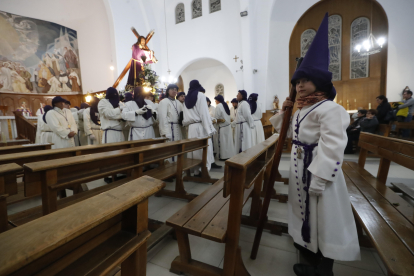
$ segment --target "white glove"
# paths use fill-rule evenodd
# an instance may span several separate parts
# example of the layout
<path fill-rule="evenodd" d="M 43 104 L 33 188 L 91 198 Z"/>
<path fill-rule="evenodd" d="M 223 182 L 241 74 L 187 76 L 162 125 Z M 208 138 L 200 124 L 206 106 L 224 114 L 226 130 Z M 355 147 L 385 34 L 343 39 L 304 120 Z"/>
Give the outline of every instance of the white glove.
<path fill-rule="evenodd" d="M 90 140 L 95 141 L 96 139 L 97 138 L 93 135 L 95 134 L 90 134 L 89 137 Z"/>
<path fill-rule="evenodd" d="M 153 109 L 150 105 L 146 105 L 145 107 L 150 110 L 154 110 Z"/>
<path fill-rule="evenodd" d="M 122 111 L 125 107 L 124 105 L 119 105 L 119 109 Z"/>
<path fill-rule="evenodd" d="M 136 114 L 139 115 L 145 114 L 147 111 L 146 106 L 145 106 L 141 108 L 137 110 L 136 109 Z"/>
<path fill-rule="evenodd" d="M 325 190 L 326 184 L 326 183 L 330 181 L 321 178 L 317 176 L 313 175 L 309 189 L 309 194 L 317 196 L 322 196 L 323 191 Z"/>

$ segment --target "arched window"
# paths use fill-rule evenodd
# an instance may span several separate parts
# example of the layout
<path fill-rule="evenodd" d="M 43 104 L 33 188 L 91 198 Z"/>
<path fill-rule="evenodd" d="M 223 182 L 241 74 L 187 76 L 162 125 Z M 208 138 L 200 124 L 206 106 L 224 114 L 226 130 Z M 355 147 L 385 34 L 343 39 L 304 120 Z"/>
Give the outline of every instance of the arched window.
<path fill-rule="evenodd" d="M 192 13 L 192 18 L 194 19 L 202 16 L 202 1 L 200 0 L 193 0 L 191 5 Z"/>
<path fill-rule="evenodd" d="M 215 11 L 220 11 L 221 9 L 221 0 L 209 0 L 210 6 L 210 13 L 217 12 Z"/>
<path fill-rule="evenodd" d="M 342 30 L 342 17 L 339 15 L 333 15 L 329 17 L 328 35 L 330 55 L 330 60 L 329 71 L 332 72 L 332 81 L 337 81 L 341 80 L 341 52 Z"/>
<path fill-rule="evenodd" d="M 316 31 L 312 29 L 308 29 L 304 31 L 301 36 L 301 57 L 304 57 L 306 54 L 316 34 Z"/>
<path fill-rule="evenodd" d="M 356 45 L 360 44 L 362 45 L 365 40 L 369 38 L 370 23 L 369 19 L 365 17 L 359 17 L 352 22 L 351 27 L 351 34 L 350 57 L 351 55 L 350 62 L 350 79 L 354 79 L 363 78 L 369 77 L 369 56 L 363 56 L 355 49 Z"/>
<path fill-rule="evenodd" d="M 180 3 L 176 6 L 175 11 L 176 24 L 181 23 L 185 21 L 185 11 L 184 4 L 182 3 Z"/>

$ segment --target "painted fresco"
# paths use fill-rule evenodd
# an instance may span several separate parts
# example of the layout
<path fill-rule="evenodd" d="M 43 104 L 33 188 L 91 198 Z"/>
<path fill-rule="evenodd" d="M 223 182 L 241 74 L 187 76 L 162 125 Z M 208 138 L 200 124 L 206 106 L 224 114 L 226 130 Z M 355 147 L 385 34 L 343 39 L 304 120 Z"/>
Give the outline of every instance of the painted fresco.
<path fill-rule="evenodd" d="M 55 23 L 12 14 L 0 11 L 0 92 L 9 93 L 63 94 L 77 94 L 82 92 L 81 74 L 80 71 L 77 31 Z"/>

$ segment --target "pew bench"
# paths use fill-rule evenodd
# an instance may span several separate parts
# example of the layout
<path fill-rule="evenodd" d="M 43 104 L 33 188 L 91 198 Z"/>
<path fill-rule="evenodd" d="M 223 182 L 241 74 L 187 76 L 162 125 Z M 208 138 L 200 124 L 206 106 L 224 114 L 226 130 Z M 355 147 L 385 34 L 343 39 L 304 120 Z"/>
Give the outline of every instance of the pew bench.
<path fill-rule="evenodd" d="M 401 131 L 401 130 L 406 129 L 412 130 L 411 131 L 411 136 L 414 129 L 414 120 L 413 120 L 409 122 L 393 122 L 390 127 L 395 126 L 395 129 L 393 130 L 391 130 L 391 132 L 396 134 L 397 137 L 400 137 Z"/>
<path fill-rule="evenodd" d="M 9 216 L 9 222 L 14 226 L 19 226 L 29 222 L 40 217 L 64 208 L 77 202 L 84 200 L 104 191 L 120 186 L 129 181 L 137 178 L 143 176 L 143 167 L 155 163 L 162 161 L 172 156 L 178 155 L 183 156 L 187 153 L 208 146 L 206 137 L 201 139 L 190 139 L 114 151 L 77 156 L 60 159 L 24 164 L 24 170 L 25 178 L 24 183 L 26 196 L 42 196 L 42 205 Z M 106 177 L 118 173 L 126 173 L 127 177 L 109 184 L 62 199 L 58 200 L 57 195 L 60 190 L 71 188 L 75 188 L 81 184 Z M 182 170 L 178 171 L 181 168 L 176 166 L 175 172 L 177 179 L 177 185 L 181 184 L 183 188 L 182 175 Z M 200 164 L 200 160 L 186 159 L 186 168 L 192 164 Z M 184 188 L 181 189 L 185 192 Z"/>
<path fill-rule="evenodd" d="M 359 144 L 361 150 L 358 162 L 345 161 L 342 166 L 353 210 L 355 216 L 360 244 L 364 246 L 373 246 L 378 252 L 387 269 L 389 275 L 414 275 L 414 207 L 385 185 L 387 179 L 390 163 L 394 162 L 409 169 L 414 170 L 414 143 L 407 141 L 366 133 L 361 133 Z M 377 178 L 364 169 L 366 158 L 368 150 L 381 157 Z M 363 229 L 367 236 L 363 236 Z"/>
<path fill-rule="evenodd" d="M 6 200 L 9 195 L 15 192 L 14 190 L 17 186 L 16 185 L 16 175 L 22 171 L 22 167 L 14 163 L 9 164 L 0 165 L 0 233 L 5 231 L 11 228 L 8 224 L 7 207 Z"/>
<path fill-rule="evenodd" d="M 122 275 L 131 275 L 142 276 L 146 275 L 147 255 L 147 240 L 151 234 L 148 230 L 148 198 L 165 186 L 164 182 L 148 177 L 143 177 L 127 183 L 121 186 L 78 203 L 25 225 L 0 234 L 0 275 L 100 275 L 115 274 L 120 270 L 116 267 L 121 266 Z"/>
<path fill-rule="evenodd" d="M 148 139 L 136 141 L 131 141 L 99 145 L 92 145 L 69 148 L 59 149 L 38 150 L 34 151 L 0 155 L 0 165 L 2 164 L 15 163 L 23 167 L 23 164 L 70 157 L 111 151 L 132 148 L 149 145 L 164 143 L 167 138 L 161 138 L 159 139 Z M 22 190 L 20 183 L 17 183 L 17 187 L 14 189 L 15 193 L 10 193 L 6 203 L 13 204 L 32 197 L 18 192 Z M 23 174 L 23 169 L 22 172 L 19 176 Z"/>
<path fill-rule="evenodd" d="M 175 229 L 180 255 L 175 258 L 171 265 L 170 271 L 177 274 L 183 273 L 191 275 L 249 275 L 242 261 L 239 240 L 240 228 L 242 220 L 242 209 L 251 196 L 253 198 L 251 203 L 254 219 L 258 220 L 261 207 L 261 200 L 260 195 L 263 181 L 267 167 L 271 162 L 278 136 L 273 136 L 265 141 L 225 161 L 225 176 L 168 219 L 166 224 Z M 218 268 L 192 259 L 189 241 L 189 234 L 225 244 L 224 264 L 223 269 Z"/>
<path fill-rule="evenodd" d="M 410 188 L 403 183 L 392 183 L 390 184 L 394 187 L 392 189 L 393 191 L 401 193 L 408 197 L 412 200 L 414 200 L 414 190 Z"/>
<path fill-rule="evenodd" d="M 7 147 L 21 145 L 26 144 L 30 144 L 30 141 L 27 139 L 18 139 L 16 140 L 8 140 L 4 142 L 0 142 L 0 147 Z"/>

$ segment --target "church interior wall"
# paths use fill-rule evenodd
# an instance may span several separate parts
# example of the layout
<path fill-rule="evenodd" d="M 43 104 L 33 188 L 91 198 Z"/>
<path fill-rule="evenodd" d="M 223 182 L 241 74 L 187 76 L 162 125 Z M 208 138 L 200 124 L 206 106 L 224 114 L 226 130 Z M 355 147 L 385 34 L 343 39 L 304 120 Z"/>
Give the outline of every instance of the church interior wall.
<path fill-rule="evenodd" d="M 189 86 L 189 82 L 194 79 L 198 79 L 200 83 L 206 90 L 205 95 L 211 99 L 213 107 L 216 105 L 214 101 L 215 93 L 215 86 L 221 83 L 224 87 L 224 95 L 225 101 L 230 101 L 237 96 L 237 85 L 232 73 L 230 71 L 227 66 L 220 62 L 216 60 L 210 59 L 202 59 L 193 63 L 183 70 L 181 74 L 184 84 L 184 91 L 188 91 Z"/>
<path fill-rule="evenodd" d="M 97 91 L 105 89 L 115 81 L 113 73 L 110 69 L 112 52 L 110 47 L 111 43 L 108 33 L 109 23 L 102 0 L 90 0 L 86 1 L 80 0 L 65 1 L 61 0 L 39 0 L 35 1 L 19 0 L 1 0 L 0 10 L 11 13 L 52 22 L 71 28 L 77 31 L 79 47 L 80 62 L 83 90 L 85 94 L 88 91 Z"/>

